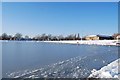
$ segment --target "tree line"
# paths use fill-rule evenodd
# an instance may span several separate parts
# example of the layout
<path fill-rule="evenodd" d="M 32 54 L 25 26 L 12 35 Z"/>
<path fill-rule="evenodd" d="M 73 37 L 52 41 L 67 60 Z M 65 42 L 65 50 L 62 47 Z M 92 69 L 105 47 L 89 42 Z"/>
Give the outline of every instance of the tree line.
<path fill-rule="evenodd" d="M 13 35 L 8 35 L 7 33 L 3 33 L 0 37 L 0 40 L 29 40 L 42 41 L 53 41 L 57 40 L 55 41 L 64 40 L 81 40 L 80 35 L 79 37 L 79 32 L 76 36 L 76 34 L 71 34 L 66 36 L 60 35 L 56 36 L 49 34 L 44 34 L 46 33 L 39 35 L 37 35 L 33 37 L 32 38 L 27 35 L 23 37 L 24 36 L 20 33 L 16 33 L 16 34 L 12 36 Z"/>
<path fill-rule="evenodd" d="M 14 35 L 8 35 L 7 33 L 3 33 L 0 37 L 0 40 L 20 40 L 18 41 L 25 40 L 29 40 L 42 41 L 54 41 L 67 40 L 85 40 L 85 37 L 83 37 L 83 38 L 79 36 L 79 32 L 78 34 L 71 34 L 66 36 L 60 35 L 56 36 L 49 34 L 44 34 L 46 33 L 39 35 L 37 35 L 33 37 L 32 38 L 27 35 L 26 34 L 23 38 L 23 35 L 21 33 L 17 33 Z M 113 39 L 116 39 L 119 34 L 120 36 L 120 33 L 116 33 L 112 35 Z"/>

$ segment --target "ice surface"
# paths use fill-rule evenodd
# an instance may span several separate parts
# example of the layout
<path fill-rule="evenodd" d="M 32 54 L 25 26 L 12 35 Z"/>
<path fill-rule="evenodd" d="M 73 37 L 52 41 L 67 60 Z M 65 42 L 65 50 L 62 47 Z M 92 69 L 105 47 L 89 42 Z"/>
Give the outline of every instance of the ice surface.
<path fill-rule="evenodd" d="M 93 69 L 94 66 L 94 68 L 98 67 L 98 68 L 100 67 L 96 66 L 97 64 L 100 65 L 98 64 L 106 65 L 108 64 L 107 61 L 103 60 L 103 58 L 105 59 L 104 57 L 102 58 L 97 58 L 96 56 L 96 59 L 92 59 L 94 58 L 90 56 L 81 57 L 80 56 L 76 57 L 63 61 L 58 62 L 53 64 L 47 65 L 45 67 L 33 70 L 28 70 L 15 72 L 8 74 L 8 77 L 11 78 L 43 78 L 47 77 L 52 78 L 84 78 L 88 77 L 91 73 L 91 69 L 93 74 L 95 71 L 97 75 L 97 73 L 95 69 Z M 118 77 L 116 76 L 117 72 L 115 71 L 118 71 L 114 68 L 116 68 L 116 64 L 115 66 L 113 65 L 112 65 L 113 67 L 112 72 L 115 72 L 113 73 L 114 77 Z M 107 74 L 107 76 L 103 76 L 104 77 L 108 77 L 108 76 L 111 77 L 110 72 L 103 72 L 102 75 Z M 104 67 L 107 69 L 109 68 Z M 94 64 L 96 65 L 91 65 Z M 95 76 L 96 78 L 96 75 Z"/>
<path fill-rule="evenodd" d="M 85 68 L 84 62 L 85 64 L 84 59 L 88 58 L 86 57 L 82 57 L 84 58 L 78 57 L 74 57 L 76 58 L 72 58 L 65 61 L 60 61 L 60 62 L 45 66 L 44 68 L 36 69 L 31 71 L 29 70 L 25 70 L 24 72 L 18 71 L 20 72 L 14 72 L 9 74 L 8 77 L 17 78 L 21 77 L 22 79 L 22 77 L 27 78 L 32 78 L 45 77 L 49 77 L 53 78 L 51 77 L 58 78 L 72 78 L 85 77 L 89 75 L 90 74 L 90 70 L 86 67 Z"/>

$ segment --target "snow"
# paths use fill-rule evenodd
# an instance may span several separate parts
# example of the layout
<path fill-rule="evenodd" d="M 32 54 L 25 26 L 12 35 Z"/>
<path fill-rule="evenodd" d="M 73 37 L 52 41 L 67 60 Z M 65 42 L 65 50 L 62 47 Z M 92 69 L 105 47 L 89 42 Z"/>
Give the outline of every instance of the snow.
<path fill-rule="evenodd" d="M 120 46 L 116 44 L 119 43 L 120 43 L 120 41 L 116 40 L 68 40 L 66 41 L 43 41 L 43 42 L 56 43 L 60 43 L 73 44 L 82 44 L 95 45 L 107 45 L 112 46 L 110 45 L 118 46 Z"/>
<path fill-rule="evenodd" d="M 113 46 L 111 45 L 116 46 L 120 46 L 120 41 L 118 40 L 66 40 L 62 41 L 9 41 L 12 42 L 40 42 L 53 43 L 59 43 L 72 44 L 81 44 L 94 45 L 106 45 Z M 8 40 L 4 40 L 6 41 L 0 41 L 1 42 L 8 42 Z"/>
<path fill-rule="evenodd" d="M 96 35 L 89 35 L 86 37 L 94 37 L 98 35 Z"/>
<path fill-rule="evenodd" d="M 120 59 L 116 59 L 118 60 L 112 62 L 106 66 L 103 67 L 99 70 L 98 71 L 94 69 L 91 71 L 93 73 L 89 75 L 89 78 L 118 78 L 120 75 L 118 66 L 120 66 L 119 62 L 120 60 Z"/>

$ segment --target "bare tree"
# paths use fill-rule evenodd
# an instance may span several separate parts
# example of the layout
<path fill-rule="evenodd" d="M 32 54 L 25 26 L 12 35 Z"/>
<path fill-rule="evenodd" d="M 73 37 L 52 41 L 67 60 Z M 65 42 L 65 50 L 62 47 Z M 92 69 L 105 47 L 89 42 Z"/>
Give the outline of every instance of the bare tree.
<path fill-rule="evenodd" d="M 13 36 L 12 38 L 12 35 L 8 35 L 8 39 L 11 40 L 12 40 Z"/>
<path fill-rule="evenodd" d="M 5 33 L 3 33 L 2 36 L 2 40 L 7 40 L 8 39 L 8 35 Z"/>
<path fill-rule="evenodd" d="M 16 33 L 14 37 L 16 41 L 17 40 L 21 40 L 22 38 L 22 34 L 20 33 Z"/>
<path fill-rule="evenodd" d="M 29 39 L 29 36 L 27 35 L 26 34 L 25 39 Z"/>
<path fill-rule="evenodd" d="M 48 40 L 48 37 L 45 33 L 41 35 L 41 39 L 44 40 Z"/>
<path fill-rule="evenodd" d="M 59 35 L 58 38 L 58 40 L 64 40 L 64 39 L 63 35 Z"/>
<path fill-rule="evenodd" d="M 2 40 L 2 36 L 0 36 L 0 40 Z"/>
<path fill-rule="evenodd" d="M 52 35 L 50 34 L 48 34 L 48 40 L 51 40 L 52 39 Z"/>
<path fill-rule="evenodd" d="M 69 35 L 64 39 L 69 40 L 75 40 L 76 39 L 76 35 L 72 34 L 70 35 Z"/>

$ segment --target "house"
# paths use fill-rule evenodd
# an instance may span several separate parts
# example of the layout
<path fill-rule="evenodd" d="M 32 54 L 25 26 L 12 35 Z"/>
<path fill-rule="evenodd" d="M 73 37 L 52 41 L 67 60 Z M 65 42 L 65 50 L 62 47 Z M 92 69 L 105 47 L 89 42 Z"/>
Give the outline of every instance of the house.
<path fill-rule="evenodd" d="M 118 34 L 113 34 L 114 39 L 118 39 L 117 40 L 119 39 L 120 41 L 120 33 L 116 33 Z"/>
<path fill-rule="evenodd" d="M 96 35 L 87 35 L 89 36 L 85 36 L 85 40 L 99 40 L 99 37 Z"/>
<path fill-rule="evenodd" d="M 85 40 L 113 40 L 114 38 L 112 36 L 100 35 L 89 35 L 85 37 Z"/>
<path fill-rule="evenodd" d="M 120 35 L 117 35 L 116 38 L 118 40 L 120 40 Z"/>

